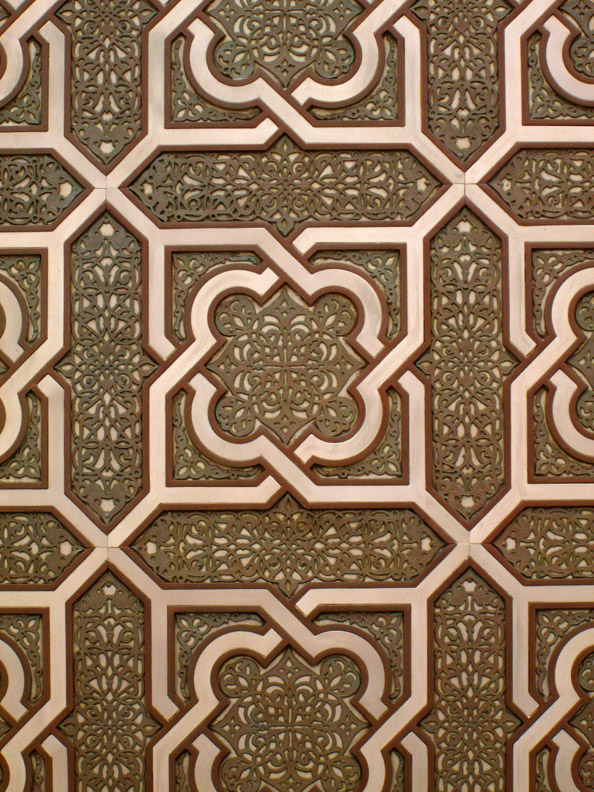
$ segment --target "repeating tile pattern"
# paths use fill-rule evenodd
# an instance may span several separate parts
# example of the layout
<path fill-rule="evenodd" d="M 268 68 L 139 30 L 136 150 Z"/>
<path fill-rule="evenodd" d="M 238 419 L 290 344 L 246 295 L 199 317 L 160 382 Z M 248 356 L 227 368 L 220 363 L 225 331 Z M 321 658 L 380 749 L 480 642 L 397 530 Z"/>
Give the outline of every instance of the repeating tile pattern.
<path fill-rule="evenodd" d="M 594 780 L 594 0 L 0 0 L 0 792 L 589 792 Z"/>

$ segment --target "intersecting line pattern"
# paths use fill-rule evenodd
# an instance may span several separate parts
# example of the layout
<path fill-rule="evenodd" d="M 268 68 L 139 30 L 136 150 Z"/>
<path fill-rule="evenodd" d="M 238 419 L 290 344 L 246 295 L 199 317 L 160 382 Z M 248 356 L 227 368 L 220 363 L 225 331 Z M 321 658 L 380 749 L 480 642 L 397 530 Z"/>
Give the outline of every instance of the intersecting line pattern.
<path fill-rule="evenodd" d="M 19 792 L 589 792 L 594 784 L 594 4 L 587 0 L 0 0 L 0 791 Z"/>

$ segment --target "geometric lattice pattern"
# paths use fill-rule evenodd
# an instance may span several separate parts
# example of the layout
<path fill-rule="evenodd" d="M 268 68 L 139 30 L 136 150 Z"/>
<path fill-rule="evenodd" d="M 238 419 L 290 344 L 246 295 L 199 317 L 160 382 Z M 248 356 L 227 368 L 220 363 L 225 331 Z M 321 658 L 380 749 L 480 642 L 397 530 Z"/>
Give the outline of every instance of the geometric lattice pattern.
<path fill-rule="evenodd" d="M 0 790 L 4 792 L 587 792 L 594 789 L 594 0 L 0 0 Z"/>

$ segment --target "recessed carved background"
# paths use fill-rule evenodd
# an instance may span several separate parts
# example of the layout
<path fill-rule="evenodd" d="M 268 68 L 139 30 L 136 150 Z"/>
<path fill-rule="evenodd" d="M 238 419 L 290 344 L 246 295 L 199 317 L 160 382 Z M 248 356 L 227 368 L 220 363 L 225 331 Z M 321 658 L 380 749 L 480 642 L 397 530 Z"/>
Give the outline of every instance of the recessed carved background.
<path fill-rule="evenodd" d="M 590 792 L 594 785 L 594 0 L 0 0 L 0 792 Z"/>

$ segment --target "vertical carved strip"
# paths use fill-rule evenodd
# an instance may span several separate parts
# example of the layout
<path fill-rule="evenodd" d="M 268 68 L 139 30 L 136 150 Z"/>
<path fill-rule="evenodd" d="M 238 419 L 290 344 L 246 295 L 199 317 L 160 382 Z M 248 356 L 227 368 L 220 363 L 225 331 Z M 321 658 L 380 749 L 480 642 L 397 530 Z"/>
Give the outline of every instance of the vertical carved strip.
<path fill-rule="evenodd" d="M 71 351 L 59 365 L 59 370 L 69 382 L 72 390 L 71 417 L 71 471 L 73 491 L 104 524 L 108 524 L 138 493 L 142 486 L 142 384 L 156 367 L 142 347 L 141 244 L 107 211 L 73 243 L 71 255 Z"/>
<path fill-rule="evenodd" d="M 191 773 L 191 766 L 192 758 L 188 750 L 183 750 L 176 759 L 175 766 L 175 783 L 174 792 L 191 792 L 191 783 L 190 779 Z"/>
<path fill-rule="evenodd" d="M 516 364 L 516 360 L 506 349 L 503 333 L 503 270 L 501 241 L 476 215 L 464 208 L 431 240 L 430 259 L 430 347 L 417 364 L 430 380 L 433 436 L 433 483 L 440 496 L 466 520 L 472 519 L 499 491 L 504 483 L 504 381 Z"/>
<path fill-rule="evenodd" d="M 450 585 L 437 600 L 434 607 L 434 698 L 432 711 L 422 722 L 422 728 L 429 734 L 434 746 L 434 792 L 505 792 L 505 750 L 508 737 L 519 722 L 506 705 L 505 610 L 504 601 L 490 585 L 473 570 L 469 569 Z"/>
<path fill-rule="evenodd" d="M 120 0 L 116 3 L 97 4 L 94 0 L 69 0 L 55 13 L 69 28 L 71 42 L 70 122 L 72 134 L 101 165 L 110 165 L 131 143 L 139 140 L 142 129 L 142 37 L 144 29 L 157 12 L 154 6 L 146 0 Z"/>
<path fill-rule="evenodd" d="M 109 571 L 92 585 L 73 606 L 74 697 L 72 712 L 59 726 L 70 737 L 74 750 L 74 766 L 77 792 L 144 792 L 146 785 L 145 751 L 149 739 L 159 727 L 148 712 L 145 699 L 144 612 L 142 602 L 119 580 Z"/>
<path fill-rule="evenodd" d="M 429 129 L 449 152 L 462 161 L 467 161 L 499 129 L 499 99 L 500 93 L 498 59 L 498 30 L 501 23 L 514 7 L 505 0 L 417 0 L 412 6 L 413 12 L 422 20 L 426 28 L 427 56 L 427 109 Z"/>
<path fill-rule="evenodd" d="M 581 630 L 591 628 L 594 623 L 594 610 L 587 608 L 553 608 L 551 609 L 537 609 L 535 616 L 535 677 L 536 689 L 540 698 L 550 704 L 557 697 L 552 682 L 556 668 L 555 661 L 561 648 L 565 645 Z M 573 728 L 575 737 L 579 739 L 584 748 L 578 755 L 575 768 L 585 790 L 594 788 L 594 652 L 584 656 L 574 672 L 577 684 L 576 689 L 585 700 L 568 720 L 569 726 Z M 537 755 L 535 772 L 537 781 L 537 792 L 551 792 L 548 780 L 550 776 L 551 760 L 549 751 L 543 757 L 544 749 Z"/>

